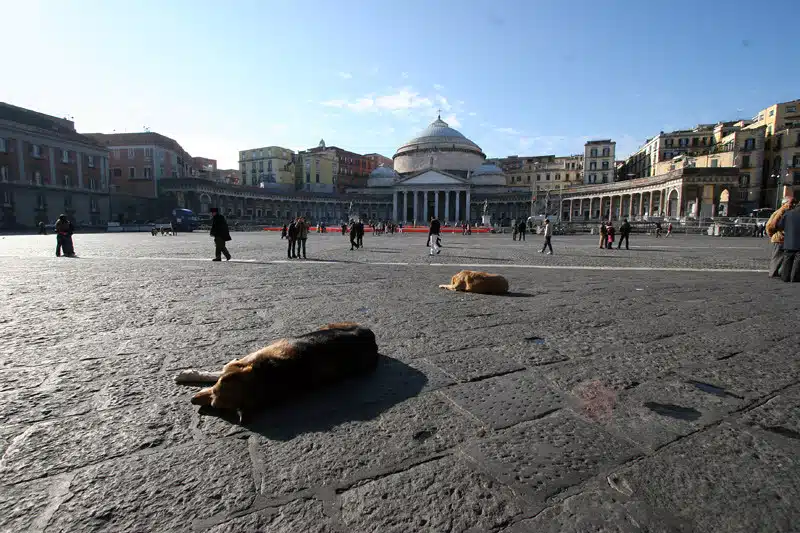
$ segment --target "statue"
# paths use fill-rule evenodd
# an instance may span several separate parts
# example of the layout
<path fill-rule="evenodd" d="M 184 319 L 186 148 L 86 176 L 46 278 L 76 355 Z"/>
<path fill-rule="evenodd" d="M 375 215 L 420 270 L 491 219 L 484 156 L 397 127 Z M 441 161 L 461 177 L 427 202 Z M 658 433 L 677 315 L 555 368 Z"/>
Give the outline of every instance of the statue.
<path fill-rule="evenodd" d="M 353 210 L 353 201 L 351 200 L 348 207 L 348 213 L 349 215 L 352 214 Z"/>
<path fill-rule="evenodd" d="M 488 203 L 488 199 L 484 201 L 483 208 L 483 213 L 482 213 L 485 217 L 488 213 L 488 207 L 489 207 Z"/>

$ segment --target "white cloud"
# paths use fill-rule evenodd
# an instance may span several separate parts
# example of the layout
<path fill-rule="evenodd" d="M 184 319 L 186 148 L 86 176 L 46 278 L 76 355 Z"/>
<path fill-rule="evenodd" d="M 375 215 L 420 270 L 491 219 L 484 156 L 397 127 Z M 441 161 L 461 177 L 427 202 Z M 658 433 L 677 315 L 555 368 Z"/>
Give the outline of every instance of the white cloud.
<path fill-rule="evenodd" d="M 455 114 L 451 114 L 444 119 L 446 123 L 447 122 L 449 126 L 454 127 L 460 127 L 461 125 L 460 121 L 457 118 Z"/>
<path fill-rule="evenodd" d="M 477 115 L 477 113 L 475 112 L 469 112 L 468 114 L 469 116 L 473 116 L 473 117 Z"/>
<path fill-rule="evenodd" d="M 400 112 L 410 110 L 432 109 L 434 103 L 430 98 L 423 96 L 409 88 L 403 88 L 394 93 L 380 96 L 369 95 L 352 101 L 341 99 L 335 99 L 321 102 L 321 105 L 329 107 L 347 108 L 357 112 L 364 111 L 379 111 Z"/>
<path fill-rule="evenodd" d="M 445 111 L 449 111 L 451 110 L 451 106 L 448 101 L 447 98 L 441 95 L 437 94 L 435 97 L 440 107 Z"/>
<path fill-rule="evenodd" d="M 433 87 L 435 90 L 440 91 L 444 90 L 444 86 L 443 86 L 439 84 L 434 84 Z"/>
<path fill-rule="evenodd" d="M 344 79 L 350 79 L 352 78 L 352 74 L 348 72 L 340 72 L 338 73 L 339 77 L 340 77 Z"/>
<path fill-rule="evenodd" d="M 520 135 L 521 132 L 513 128 L 507 127 L 504 127 L 500 128 L 495 128 L 495 131 L 499 133 L 507 134 L 512 135 Z"/>

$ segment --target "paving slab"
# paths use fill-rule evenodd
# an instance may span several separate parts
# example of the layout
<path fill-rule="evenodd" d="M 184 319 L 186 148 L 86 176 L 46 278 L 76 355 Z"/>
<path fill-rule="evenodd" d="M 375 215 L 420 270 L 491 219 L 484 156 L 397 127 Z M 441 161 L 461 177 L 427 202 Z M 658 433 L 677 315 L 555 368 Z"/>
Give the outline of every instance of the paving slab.
<path fill-rule="evenodd" d="M 430 259 L 421 236 L 367 237 L 365 249 L 352 253 L 342 237 L 311 235 L 308 261 L 285 261 L 284 243 L 274 233 L 235 233 L 230 247 L 235 261 L 211 263 L 212 239 L 199 233 L 163 238 L 142 234 L 75 235 L 79 259 L 52 258 L 53 236 L 0 237 L 0 338 L 0 532 L 167 531 L 583 531 L 603 528 L 622 531 L 781 531 L 800 520 L 790 502 L 797 501 L 798 385 L 796 320 L 800 307 L 800 287 L 765 277 L 771 248 L 767 240 L 681 236 L 666 240 L 637 236 L 630 251 L 598 251 L 591 236 L 555 236 L 553 256 L 538 255 L 538 239 L 516 244 L 506 236 L 447 236 L 442 254 Z M 175 385 L 175 371 L 191 367 L 213 370 L 274 340 L 340 321 L 358 321 L 375 331 L 382 357 L 375 373 L 273 406 L 244 423 L 188 403 L 197 387 Z M 473 295 L 442 290 L 437 287 L 463 268 L 501 273 L 510 280 L 510 296 Z"/>

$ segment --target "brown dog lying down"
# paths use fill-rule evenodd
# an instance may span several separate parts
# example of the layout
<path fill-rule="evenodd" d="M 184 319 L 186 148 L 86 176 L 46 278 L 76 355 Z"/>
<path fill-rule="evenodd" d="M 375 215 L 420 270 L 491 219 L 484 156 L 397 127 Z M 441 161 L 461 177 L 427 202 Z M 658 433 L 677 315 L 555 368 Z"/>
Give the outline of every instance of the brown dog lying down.
<path fill-rule="evenodd" d="M 339 323 L 326 326 L 319 330 L 293 338 L 280 339 L 263 348 L 244 357 L 227 363 L 220 372 L 201 372 L 193 370 L 182 371 L 175 377 L 176 383 L 216 383 L 198 392 L 192 399 L 193 404 L 223 409 L 236 409 L 243 420 L 246 414 L 262 407 L 278 403 L 288 397 L 313 390 L 349 377 L 367 373 L 377 367 L 378 351 L 374 333 L 369 329 L 353 323 Z"/>
<path fill-rule="evenodd" d="M 453 276 L 449 285 L 439 285 L 439 288 L 443 288 L 455 291 L 470 292 L 482 294 L 506 294 L 510 288 L 508 282 L 504 276 L 483 272 L 463 270 Z"/>

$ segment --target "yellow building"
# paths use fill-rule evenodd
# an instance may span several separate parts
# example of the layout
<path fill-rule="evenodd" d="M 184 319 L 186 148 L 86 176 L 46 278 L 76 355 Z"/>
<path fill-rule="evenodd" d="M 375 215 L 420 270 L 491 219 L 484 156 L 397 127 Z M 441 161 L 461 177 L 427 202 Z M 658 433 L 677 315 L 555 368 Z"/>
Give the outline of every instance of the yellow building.
<path fill-rule="evenodd" d="M 299 170 L 296 174 L 297 181 L 296 188 L 306 192 L 334 193 L 334 179 L 338 172 L 338 158 L 335 150 L 330 149 L 315 150 L 311 151 L 302 151 L 298 156 Z"/>
<path fill-rule="evenodd" d="M 295 154 L 291 149 L 275 146 L 264 147 L 240 151 L 239 161 L 241 177 L 241 184 L 247 186 L 281 190 L 288 192 L 294 190 L 295 184 L 294 173 L 291 165 L 295 158 Z"/>
<path fill-rule="evenodd" d="M 505 158 L 488 160 L 499 166 L 506 175 L 508 186 L 517 187 L 521 186 L 532 187 L 535 191 L 537 187 L 541 190 L 557 189 L 561 187 L 565 188 L 573 185 L 582 183 L 583 161 L 583 155 L 559 156 L 552 155 L 536 156 L 526 156 L 522 157 L 514 155 Z"/>
<path fill-rule="evenodd" d="M 763 169 L 763 202 L 765 207 L 774 207 L 778 205 L 784 196 L 796 192 L 800 189 L 800 100 L 775 104 L 762 110 L 754 117 L 753 122 L 747 129 L 762 127 L 765 129 L 765 151 Z"/>

